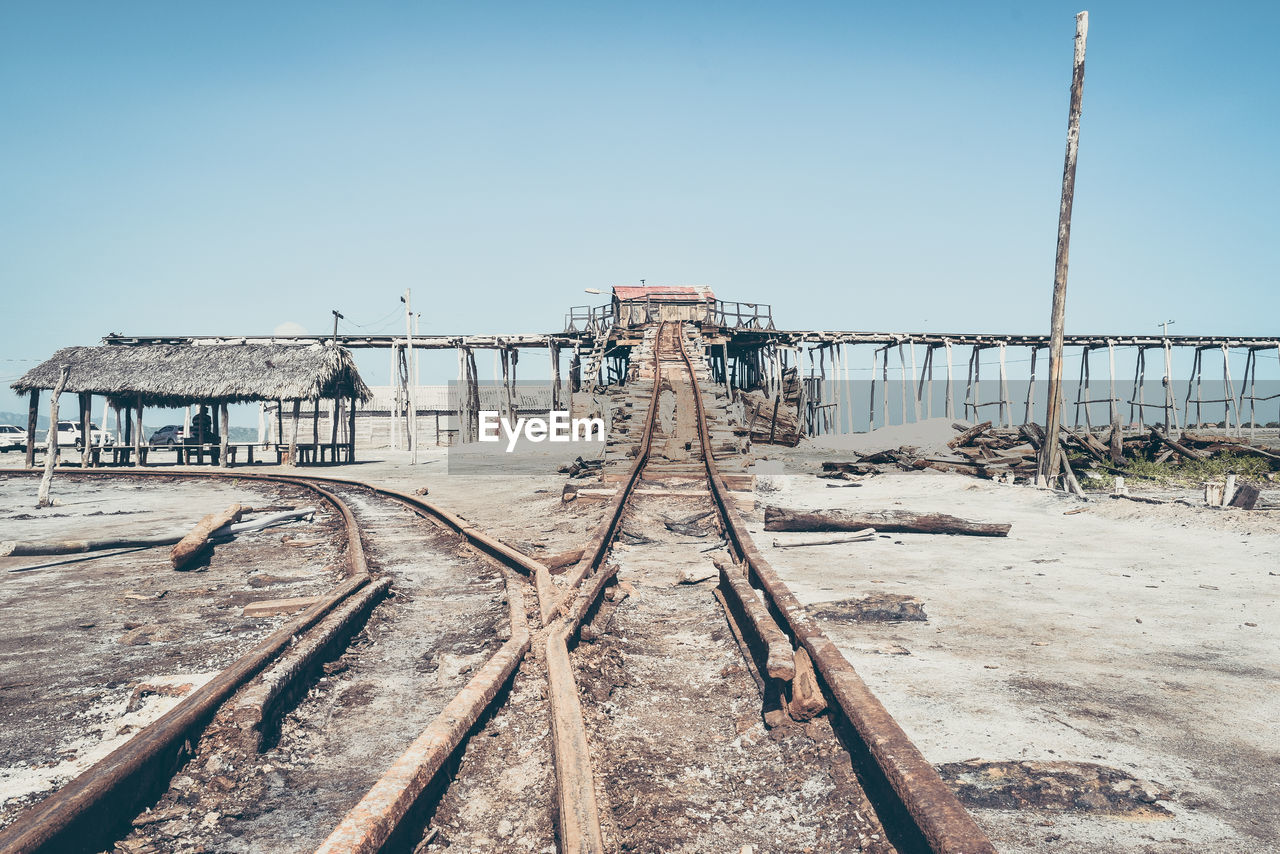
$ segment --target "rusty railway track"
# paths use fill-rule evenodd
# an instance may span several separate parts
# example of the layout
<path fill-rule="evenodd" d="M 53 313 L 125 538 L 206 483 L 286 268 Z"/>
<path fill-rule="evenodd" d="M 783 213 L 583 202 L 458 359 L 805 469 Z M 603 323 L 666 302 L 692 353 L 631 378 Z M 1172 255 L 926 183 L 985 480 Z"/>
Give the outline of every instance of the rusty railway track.
<path fill-rule="evenodd" d="M 768 653 L 758 676 L 766 690 L 783 690 L 795 674 L 795 651 L 805 649 L 857 773 L 897 850 L 955 854 L 984 854 L 995 849 L 930 765 L 797 600 L 752 542 L 716 463 L 698 376 L 678 325 L 662 323 L 654 337 L 651 393 L 635 458 L 566 583 L 555 585 L 546 567 L 457 516 L 419 497 L 345 478 L 224 472 L 84 471 L 77 476 L 148 476 L 245 479 L 289 484 L 313 490 L 340 513 L 347 531 L 348 579 L 115 752 L 30 809 L 0 833 L 0 853 L 99 849 L 163 788 L 182 760 L 182 745 L 193 742 L 223 704 L 262 673 L 293 642 L 327 621 L 331 638 L 306 644 L 311 660 L 287 668 L 277 683 L 306 678 L 308 665 L 332 652 L 333 642 L 373 607 L 388 585 L 372 582 L 358 525 L 348 506 L 324 484 L 356 486 L 397 501 L 455 534 L 503 567 L 511 635 L 336 827 L 316 852 L 376 852 L 392 841 L 403 846 L 406 825 L 421 820 L 429 791 L 439 791 L 439 775 L 498 697 L 531 648 L 546 662 L 556 785 L 556 826 L 560 851 L 578 854 L 605 852 L 597 778 L 570 650 L 618 569 L 607 561 L 622 519 L 650 462 L 664 363 L 683 371 L 696 412 L 699 466 L 735 564 L 722 572 L 723 601 L 742 597 L 742 584 L 763 593 L 763 614 L 725 608 L 731 626 Z M 287 685 L 263 685 L 261 678 L 247 693 L 258 697 L 258 715 L 249 714 L 246 729 L 260 728 Z M 529 627 L 524 606 L 524 588 L 515 573 L 527 576 L 536 597 L 540 628 Z M 366 600 L 354 607 L 351 601 L 362 589 Z M 726 572 L 741 572 L 741 579 L 723 577 Z"/>

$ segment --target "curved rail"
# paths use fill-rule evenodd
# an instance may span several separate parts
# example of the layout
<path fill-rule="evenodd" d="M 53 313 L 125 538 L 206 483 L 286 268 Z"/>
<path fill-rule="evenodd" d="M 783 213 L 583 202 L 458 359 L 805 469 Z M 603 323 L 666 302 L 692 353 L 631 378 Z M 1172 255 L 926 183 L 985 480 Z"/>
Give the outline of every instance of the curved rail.
<path fill-rule="evenodd" d="M 223 703 L 285 650 L 297 636 L 308 630 L 371 580 L 358 527 L 346 504 L 329 492 L 294 478 L 280 477 L 270 479 L 308 486 L 334 507 L 343 519 L 348 541 L 348 578 L 320 601 L 258 643 L 251 650 L 120 747 L 38 803 L 23 811 L 12 824 L 0 831 L 0 850 L 8 854 L 101 850 L 100 841 L 110 841 L 149 800 L 155 797 L 182 763 L 187 751 L 185 745 L 197 737 Z M 78 476 L 90 474 L 117 476 L 116 472 L 76 472 Z M 34 472 L 8 470 L 0 474 L 30 474 Z M 198 473 L 182 473 L 194 477 L 206 476 Z"/>

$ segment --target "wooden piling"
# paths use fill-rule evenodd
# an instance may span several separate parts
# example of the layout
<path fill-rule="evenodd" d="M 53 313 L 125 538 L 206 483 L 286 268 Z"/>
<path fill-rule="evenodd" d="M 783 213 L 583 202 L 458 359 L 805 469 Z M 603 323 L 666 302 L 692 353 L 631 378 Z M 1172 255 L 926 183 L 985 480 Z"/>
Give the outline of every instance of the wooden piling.
<path fill-rule="evenodd" d="M 136 416 L 136 423 L 133 437 L 134 457 L 136 465 L 141 466 L 144 464 L 142 458 L 143 448 L 145 441 L 143 434 L 144 430 L 143 417 L 143 408 L 142 395 L 138 394 L 135 398 Z"/>
<path fill-rule="evenodd" d="M 88 468 L 91 460 L 92 439 L 91 428 L 91 408 L 92 398 L 91 394 L 82 392 L 78 394 L 80 431 L 81 435 L 81 468 Z"/>
<path fill-rule="evenodd" d="M 35 441 L 38 419 L 38 413 L 40 394 L 39 389 L 32 389 L 29 395 L 29 405 L 25 462 L 25 468 L 34 468 Z"/>
<path fill-rule="evenodd" d="M 224 468 L 229 467 L 229 434 L 230 430 L 229 417 L 229 404 L 224 402 L 219 405 L 221 426 L 220 435 L 219 460 L 219 467 Z"/>

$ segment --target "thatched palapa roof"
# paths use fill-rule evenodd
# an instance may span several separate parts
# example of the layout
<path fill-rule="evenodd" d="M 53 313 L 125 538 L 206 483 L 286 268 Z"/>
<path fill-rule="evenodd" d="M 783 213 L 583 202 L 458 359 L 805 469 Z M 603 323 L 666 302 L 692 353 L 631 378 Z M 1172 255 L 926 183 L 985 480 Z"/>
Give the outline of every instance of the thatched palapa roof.
<path fill-rule="evenodd" d="M 349 350 L 323 345 L 199 344 L 136 346 L 108 345 L 63 348 L 10 386 L 19 393 L 54 388 L 63 365 L 71 367 L 66 392 L 91 393 L 131 402 L 140 394 L 145 406 L 181 406 L 193 403 L 346 397 L 354 393 L 362 402 L 371 399 L 371 393 L 358 374 Z"/>

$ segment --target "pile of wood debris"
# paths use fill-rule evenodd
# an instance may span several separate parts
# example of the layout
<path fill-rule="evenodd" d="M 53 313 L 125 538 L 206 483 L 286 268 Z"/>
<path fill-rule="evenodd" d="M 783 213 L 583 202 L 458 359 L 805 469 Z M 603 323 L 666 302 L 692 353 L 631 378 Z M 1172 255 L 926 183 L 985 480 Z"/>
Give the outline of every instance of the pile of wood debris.
<path fill-rule="evenodd" d="M 924 452 L 910 447 L 879 451 L 848 462 L 824 462 L 821 477 L 846 480 L 852 475 L 875 473 L 889 468 L 918 470 L 928 468 L 1011 482 L 1035 480 L 1038 454 L 1045 441 L 1044 429 L 1038 424 L 1026 424 L 1016 428 L 999 428 L 988 421 L 972 426 L 959 421 L 951 426 L 960 432 L 943 447 Z M 1164 434 L 1159 427 L 1151 426 L 1148 433 L 1128 436 L 1108 428 L 1095 432 L 1063 427 L 1060 440 L 1072 467 L 1089 466 L 1104 472 L 1123 476 L 1125 464 L 1140 459 L 1161 463 L 1174 459 L 1181 461 L 1202 460 L 1223 453 L 1252 456 L 1266 459 L 1273 470 L 1280 469 L 1280 453 L 1260 447 L 1241 437 L 1185 431 L 1176 439 Z"/>

